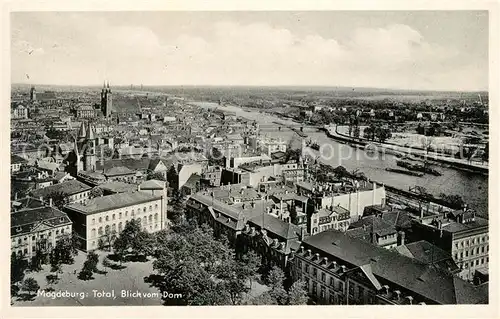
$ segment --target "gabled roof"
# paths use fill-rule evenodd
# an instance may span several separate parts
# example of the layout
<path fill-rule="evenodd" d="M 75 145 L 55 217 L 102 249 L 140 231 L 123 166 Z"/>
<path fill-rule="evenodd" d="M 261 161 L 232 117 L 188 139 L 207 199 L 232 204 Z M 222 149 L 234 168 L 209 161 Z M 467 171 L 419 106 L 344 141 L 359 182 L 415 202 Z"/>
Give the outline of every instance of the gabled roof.
<path fill-rule="evenodd" d="M 35 208 L 31 209 L 23 210 L 11 213 L 11 236 L 20 235 L 28 233 L 32 230 L 34 225 L 42 222 L 50 226 L 58 226 L 67 224 L 71 224 L 71 221 L 66 214 L 57 209 L 53 207 L 44 206 L 44 207 Z"/>
<path fill-rule="evenodd" d="M 370 263 L 372 272 L 379 281 L 388 281 L 426 299 L 431 300 L 439 304 L 450 304 L 479 303 L 485 298 L 474 286 L 449 273 L 407 257 L 393 251 L 378 247 L 364 241 L 354 238 L 334 229 L 330 229 L 307 238 L 303 241 L 304 245 L 351 265 L 359 267 Z"/>

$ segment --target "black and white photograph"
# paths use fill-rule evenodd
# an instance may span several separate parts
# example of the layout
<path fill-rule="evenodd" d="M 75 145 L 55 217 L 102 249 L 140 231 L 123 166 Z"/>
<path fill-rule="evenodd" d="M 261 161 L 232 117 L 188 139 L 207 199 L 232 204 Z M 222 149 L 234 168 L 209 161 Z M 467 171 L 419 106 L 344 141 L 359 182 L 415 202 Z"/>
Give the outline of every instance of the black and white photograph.
<path fill-rule="evenodd" d="M 488 10 L 173 10 L 109 11 L 96 8 L 90 11 L 46 10 L 11 11 L 9 16 L 10 114 L 10 208 L 10 288 L 10 307 L 165 306 L 311 306 L 366 306 L 485 305 L 496 302 L 489 297 L 490 236 L 489 187 L 491 97 L 490 41 L 492 16 Z"/>

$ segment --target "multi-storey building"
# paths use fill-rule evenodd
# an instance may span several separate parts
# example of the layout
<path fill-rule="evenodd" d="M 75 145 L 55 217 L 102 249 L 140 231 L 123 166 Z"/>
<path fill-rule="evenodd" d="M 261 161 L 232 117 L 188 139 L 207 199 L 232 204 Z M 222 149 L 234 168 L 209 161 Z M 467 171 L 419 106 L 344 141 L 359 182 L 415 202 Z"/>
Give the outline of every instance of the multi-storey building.
<path fill-rule="evenodd" d="M 70 236 L 72 232 L 72 223 L 66 214 L 52 206 L 51 201 L 50 204 L 39 207 L 31 208 L 26 208 L 16 211 L 11 211 L 11 251 L 18 256 L 22 256 L 26 258 L 30 258 L 34 256 L 37 251 L 47 252 L 55 246 L 57 241 L 63 236 Z"/>
<path fill-rule="evenodd" d="M 468 280 L 472 280 L 476 269 L 487 268 L 489 263 L 489 235 L 488 220 L 475 215 L 474 210 L 461 210 L 449 213 L 445 212 L 439 216 L 430 216 L 414 220 L 412 226 L 413 234 L 416 239 L 426 240 L 450 253 L 457 264 L 462 270 L 459 274 L 461 278 Z"/>
<path fill-rule="evenodd" d="M 16 105 L 11 111 L 11 118 L 14 119 L 28 119 L 28 108 L 22 105 Z"/>
<path fill-rule="evenodd" d="M 365 304 L 470 304 L 487 303 L 488 296 L 487 287 L 483 286 L 476 287 L 452 274 L 412 258 L 404 256 L 395 251 L 378 247 L 364 241 L 350 237 L 339 231 L 329 230 L 307 238 L 302 241 L 302 246 L 293 255 L 293 264 L 290 271 L 294 280 L 303 280 L 306 284 L 306 288 L 312 299 L 321 304 L 344 304 L 348 305 Z"/>
<path fill-rule="evenodd" d="M 62 193 L 67 201 L 67 203 L 85 203 L 89 198 L 91 187 L 79 181 L 75 180 L 69 180 L 64 182 L 56 184 L 43 188 L 32 191 L 31 195 L 36 198 L 47 198 L 56 193 Z"/>
<path fill-rule="evenodd" d="M 165 228 L 166 222 L 165 201 L 167 200 L 164 195 L 154 194 L 139 191 L 133 192 L 121 193 L 99 197 L 90 200 L 83 204 L 76 203 L 65 206 L 64 209 L 73 222 L 75 234 L 80 241 L 83 250 L 88 251 L 98 248 L 99 239 L 106 240 L 108 236 L 122 232 L 126 222 L 135 219 L 140 222 L 144 230 L 151 232 L 158 231 Z"/>

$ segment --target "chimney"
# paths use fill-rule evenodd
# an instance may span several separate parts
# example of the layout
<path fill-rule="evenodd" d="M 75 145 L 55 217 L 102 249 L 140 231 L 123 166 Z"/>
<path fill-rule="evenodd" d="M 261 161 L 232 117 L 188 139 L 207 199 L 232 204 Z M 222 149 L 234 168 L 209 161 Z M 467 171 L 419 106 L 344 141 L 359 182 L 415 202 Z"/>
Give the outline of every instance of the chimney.
<path fill-rule="evenodd" d="M 53 205 L 53 199 L 51 198 L 49 198 L 49 206 L 52 207 Z"/>
<path fill-rule="evenodd" d="M 304 246 L 300 246 L 300 252 L 303 253 L 304 253 Z"/>
<path fill-rule="evenodd" d="M 305 239 L 304 236 L 304 229 L 302 226 L 300 229 L 300 239 L 301 241 Z M 303 246 L 302 249 L 303 251 Z"/>
<path fill-rule="evenodd" d="M 309 257 L 311 254 L 311 250 L 309 249 L 307 251 Z"/>
<path fill-rule="evenodd" d="M 412 305 L 413 299 L 413 298 L 414 297 L 410 296 L 405 297 L 409 300 L 410 305 Z"/>
<path fill-rule="evenodd" d="M 398 290 L 396 290 L 394 291 L 396 295 L 396 298 L 399 302 L 400 298 L 401 292 Z"/>
<path fill-rule="evenodd" d="M 138 191 L 141 191 L 141 188 L 140 183 L 137 187 Z"/>
<path fill-rule="evenodd" d="M 346 267 L 347 266 L 343 265 L 341 267 L 343 273 L 347 272 L 346 271 Z"/>
<path fill-rule="evenodd" d="M 337 265 L 337 262 L 336 261 L 332 261 L 332 267 L 335 269 Z"/>
<path fill-rule="evenodd" d="M 383 287 L 385 290 L 387 295 L 389 295 L 389 286 L 388 285 L 384 285 Z"/>
<path fill-rule="evenodd" d="M 328 258 L 326 257 L 324 257 L 323 260 L 326 266 L 327 263 L 328 265 Z"/>
<path fill-rule="evenodd" d="M 319 257 L 319 253 L 316 253 L 315 255 L 316 259 L 318 259 L 319 261 L 320 255 Z"/>
<path fill-rule="evenodd" d="M 41 196 L 40 195 L 39 199 L 42 203 L 43 201 L 43 197 Z"/>
<path fill-rule="evenodd" d="M 400 233 L 400 245 L 404 245 L 405 243 L 405 233 L 406 232 L 402 231 Z"/>

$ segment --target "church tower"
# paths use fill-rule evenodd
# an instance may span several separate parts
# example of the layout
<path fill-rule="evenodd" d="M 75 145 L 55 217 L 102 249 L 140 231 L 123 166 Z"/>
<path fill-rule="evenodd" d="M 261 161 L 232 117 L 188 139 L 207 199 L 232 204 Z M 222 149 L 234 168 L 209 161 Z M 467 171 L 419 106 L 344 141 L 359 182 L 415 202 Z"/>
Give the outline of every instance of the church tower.
<path fill-rule="evenodd" d="M 31 86 L 30 93 L 30 100 L 33 101 L 31 102 L 36 101 L 36 90 L 34 86 Z"/>
<path fill-rule="evenodd" d="M 101 109 L 105 117 L 109 117 L 111 116 L 112 106 L 112 93 L 110 88 L 109 83 L 104 82 L 103 87 L 101 93 Z"/>
<path fill-rule="evenodd" d="M 96 167 L 96 159 L 95 142 L 95 138 L 92 126 L 91 126 L 89 122 L 88 127 L 86 133 L 85 142 L 86 148 L 85 146 L 84 153 L 84 170 L 87 171 L 95 171 Z"/>

